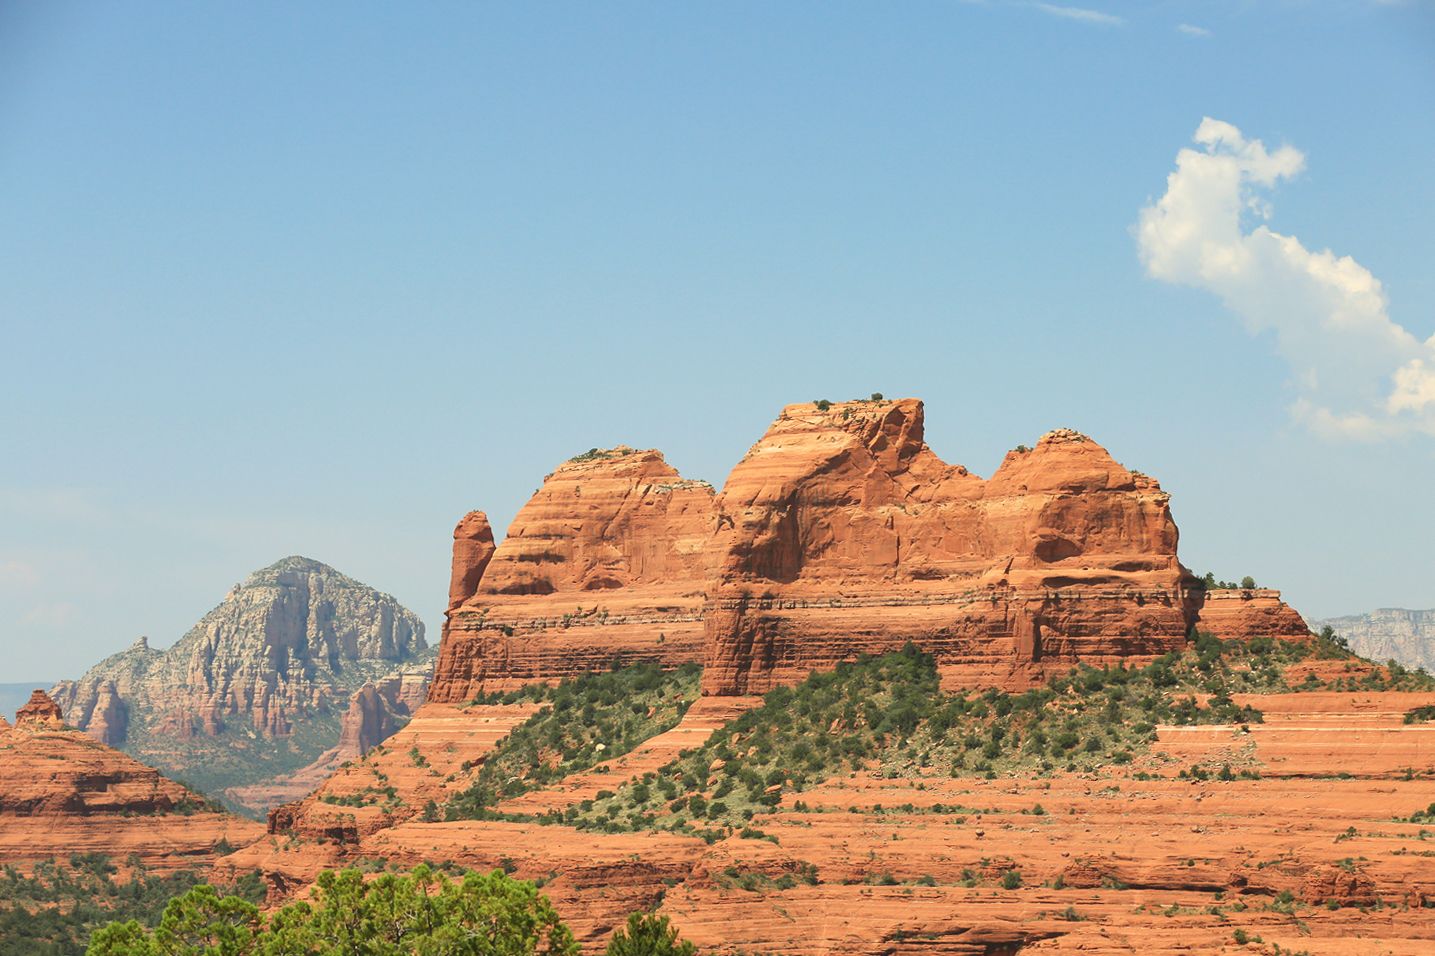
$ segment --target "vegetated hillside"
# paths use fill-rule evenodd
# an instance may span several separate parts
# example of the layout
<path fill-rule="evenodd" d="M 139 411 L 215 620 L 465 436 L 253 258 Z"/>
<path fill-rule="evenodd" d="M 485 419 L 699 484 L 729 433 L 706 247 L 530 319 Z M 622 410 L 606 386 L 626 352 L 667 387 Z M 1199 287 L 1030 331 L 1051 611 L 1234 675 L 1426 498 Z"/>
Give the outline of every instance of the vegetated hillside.
<path fill-rule="evenodd" d="M 293 556 L 252 574 L 171 648 L 152 650 L 145 639 L 93 667 L 80 680 L 62 682 L 53 690 L 68 723 L 222 800 L 227 788 L 258 783 L 299 770 L 339 743 L 341 720 L 356 690 L 404 666 L 431 662 L 435 653 L 425 645 L 423 622 L 393 599 L 317 561 Z"/>
<path fill-rule="evenodd" d="M 1136 952 L 1220 951 L 1242 940 L 1290 951 L 1422 953 L 1435 943 L 1435 871 L 1427 866 L 1435 797 L 1435 688 L 1428 675 L 1363 662 L 1328 633 L 1289 643 L 1265 637 L 1227 643 L 1205 636 L 1146 667 L 1079 668 L 1035 690 L 941 694 L 933 661 L 917 649 L 857 660 L 765 698 L 701 697 L 669 731 L 654 705 L 675 696 L 656 688 L 646 709 L 618 689 L 643 673 L 622 670 L 568 685 L 558 712 L 539 688 L 471 704 L 428 704 L 375 766 L 387 770 L 396 808 L 327 806 L 314 797 L 263 840 L 221 862 L 221 869 L 258 866 L 287 894 L 300 893 L 327 867 L 402 873 L 426 861 L 448 867 L 504 870 L 541 884 L 588 953 L 597 952 L 632 910 L 657 910 L 708 953 L 780 952 L 797 956 L 1011 952 L 1040 941 L 1053 952 L 1111 952 L 1113 940 Z M 595 744 L 612 738 L 624 749 L 648 733 L 648 739 L 612 759 Z M 486 760 L 510 769 L 482 774 Z M 322 820 L 320 809 L 355 818 Z"/>
<path fill-rule="evenodd" d="M 157 925 L 168 901 L 207 880 L 207 874 L 197 869 L 158 874 L 149 872 L 136 857 L 117 865 L 107 854 L 87 853 L 37 863 L 26 872 L 8 864 L 0 873 L 0 952 L 7 956 L 73 956 L 84 951 L 94 931 L 110 922 L 134 920 L 146 927 Z M 251 873 L 224 889 L 254 903 L 263 902 L 266 889 L 258 873 Z"/>
<path fill-rule="evenodd" d="M 716 839 L 727 836 L 790 794 L 859 768 L 878 768 L 887 777 L 913 776 L 934 769 L 958 777 L 1086 772 L 1110 764 L 1129 764 L 1156 740 L 1156 725 L 1247 724 L 1262 721 L 1260 710 L 1234 703 L 1231 694 L 1324 689 L 1431 690 L 1435 684 L 1430 677 L 1398 668 L 1390 672 L 1364 666 L 1329 633 L 1309 643 L 1275 641 L 1223 642 L 1201 633 L 1188 651 L 1164 655 L 1146 667 L 1080 667 L 1046 685 L 1015 694 L 998 690 L 942 695 L 934 659 L 910 644 L 899 653 L 860 659 L 766 694 L 763 705 L 734 720 L 703 745 L 658 770 L 561 811 L 534 816 L 495 813 L 490 808 L 500 799 L 596 762 L 589 741 L 568 734 L 564 717 L 581 725 L 618 719 L 631 708 L 621 696 L 601 693 L 598 683 L 568 685 L 565 707 L 538 714 L 499 745 L 488 764 L 501 769 L 447 808 L 448 819 L 479 818 L 533 820 L 607 831 L 666 830 Z M 1293 666 L 1324 661 L 1336 668 L 1325 678 L 1308 668 L 1293 680 Z M 536 760 L 558 769 L 525 778 L 513 770 Z M 602 677 L 613 686 L 626 679 L 620 671 Z"/>
<path fill-rule="evenodd" d="M 629 753 L 642 742 L 675 726 L 698 696 L 701 668 L 690 663 L 668 673 L 649 663 L 616 670 L 565 680 L 555 686 L 533 685 L 520 691 L 490 695 L 479 702 L 511 704 L 527 701 L 546 703 L 545 709 L 511 732 L 496 752 L 485 760 L 474 785 L 447 805 L 449 819 L 478 818 L 503 799 L 510 798 Z"/>
<path fill-rule="evenodd" d="M 1394 660 L 1406 667 L 1435 671 L 1435 610 L 1410 610 L 1384 607 L 1366 614 L 1352 615 L 1313 621 L 1312 626 L 1318 628 L 1328 626 L 1346 640 L 1352 650 L 1362 656 L 1375 661 Z"/>

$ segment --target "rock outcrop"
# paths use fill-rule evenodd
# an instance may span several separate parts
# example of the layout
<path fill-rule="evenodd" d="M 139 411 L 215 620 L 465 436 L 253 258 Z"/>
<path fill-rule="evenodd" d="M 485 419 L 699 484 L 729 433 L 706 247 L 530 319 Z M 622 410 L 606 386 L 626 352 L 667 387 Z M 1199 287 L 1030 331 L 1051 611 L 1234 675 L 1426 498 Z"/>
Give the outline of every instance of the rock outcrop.
<path fill-rule="evenodd" d="M 215 793 L 228 787 L 247 784 L 300 768 L 337 744 L 341 716 L 359 687 L 427 654 L 423 623 L 396 601 L 314 560 L 292 556 L 254 574 L 231 590 L 224 601 L 166 651 L 154 650 L 145 638 L 94 667 L 79 680 L 60 683 L 53 692 L 71 725 Z"/>
<path fill-rule="evenodd" d="M 1274 590 L 1209 595 L 1177 558 L 1178 533 L 1166 494 L 1154 479 L 1121 466 L 1096 441 L 1064 428 L 1011 452 L 989 480 L 941 460 L 925 444 L 920 400 L 791 404 L 734 469 L 719 496 L 703 483 L 686 481 L 654 451 L 594 450 L 559 467 L 520 512 L 503 543 L 490 552 L 491 529 L 480 511 L 466 516 L 455 531 L 450 607 L 431 699 L 454 704 L 488 692 L 643 659 L 668 666 L 703 659 L 706 694 L 756 694 L 862 653 L 880 653 L 913 641 L 935 655 L 947 684 L 1025 686 L 1074 664 L 1145 660 L 1182 646 L 1196 624 L 1226 636 L 1302 637 L 1305 626 Z"/>
<path fill-rule="evenodd" d="M 14 726 L 0 720 L 0 863 L 19 863 L 76 853 L 101 852 L 119 860 L 133 852 L 150 868 L 165 870 L 206 863 L 217 857 L 216 844 L 242 845 L 263 834 L 258 825 L 221 812 L 202 797 L 126 755 L 61 722 L 59 706 L 42 691 L 35 691 L 30 703 L 19 710 Z"/>
<path fill-rule="evenodd" d="M 448 612 L 453 612 L 476 593 L 481 579 L 496 549 L 492 530 L 485 511 L 472 511 L 463 517 L 455 528 L 453 535 L 453 550 Z"/>
<path fill-rule="evenodd" d="M 367 683 L 354 694 L 343 720 L 339 748 L 342 759 L 359 757 L 391 736 L 409 720 L 426 698 L 431 667 L 416 667 L 390 675 L 378 681 Z"/>
<path fill-rule="evenodd" d="M 16 725 L 32 724 L 60 726 L 63 720 L 61 708 L 45 691 L 37 689 L 32 694 L 28 702 L 16 712 Z"/>
<path fill-rule="evenodd" d="M 1310 629 L 1302 617 L 1281 599 L 1281 591 L 1256 587 L 1256 589 L 1218 589 L 1205 591 L 1201 597 L 1196 624 L 1197 629 L 1211 633 L 1224 640 L 1264 637 L 1280 640 L 1297 641 L 1309 639 Z"/>
<path fill-rule="evenodd" d="M 338 743 L 298 770 L 254 783 L 229 787 L 224 792 L 225 801 L 260 817 L 275 807 L 301 799 L 318 788 L 346 763 L 360 758 L 406 725 L 425 700 L 435 660 L 433 653 L 427 653 L 415 661 L 379 679 L 365 683 L 351 697 L 340 724 Z"/>
<path fill-rule="evenodd" d="M 1012 451 L 988 481 L 940 459 L 924 444 L 922 402 L 907 400 L 790 405 L 732 472 L 718 500 L 717 573 L 707 592 L 705 693 L 757 693 L 864 652 L 888 652 L 911 640 L 936 656 L 945 681 L 1023 685 L 1082 659 L 1096 664 L 1157 655 L 1184 645 L 1198 598 L 1193 577 L 1177 561 L 1177 533 L 1166 494 L 1155 480 L 1118 465 L 1098 443 L 1070 430 L 1051 431 L 1032 448 Z"/>
<path fill-rule="evenodd" d="M 653 661 L 669 666 L 703 659 L 702 605 L 713 553 L 709 547 L 714 526 L 713 490 L 707 483 L 683 479 L 657 452 L 622 448 L 590 451 L 561 465 L 518 513 L 504 540 L 484 563 L 486 520 L 472 513 L 456 528 L 450 608 L 430 699 L 440 702 L 460 702 L 480 692 L 509 689 L 538 680 L 559 678 L 624 662 Z"/>
<path fill-rule="evenodd" d="M 1340 636 L 1346 639 L 1351 649 L 1361 656 L 1377 661 L 1394 660 L 1409 668 L 1421 667 L 1435 673 L 1435 610 L 1414 610 L 1383 608 L 1366 614 L 1346 616 L 1312 621 L 1312 626 L 1317 629 L 1328 625 Z"/>

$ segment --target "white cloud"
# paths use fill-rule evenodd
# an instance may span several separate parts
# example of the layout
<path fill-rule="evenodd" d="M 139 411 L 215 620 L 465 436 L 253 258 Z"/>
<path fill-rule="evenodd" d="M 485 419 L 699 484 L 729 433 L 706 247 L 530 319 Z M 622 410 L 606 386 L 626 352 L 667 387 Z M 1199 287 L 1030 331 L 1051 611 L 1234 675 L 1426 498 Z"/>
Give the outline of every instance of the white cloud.
<path fill-rule="evenodd" d="M 1052 16 L 1089 23 L 1108 26 L 1116 26 L 1123 25 L 1126 21 L 1121 17 L 1095 10 L 1054 4 L 1042 2 L 1031 4 L 1036 8 Z"/>
<path fill-rule="evenodd" d="M 22 616 L 22 624 L 46 630 L 64 630 L 77 620 L 79 610 L 75 605 L 62 601 L 41 604 L 33 607 Z"/>
<path fill-rule="evenodd" d="M 1180 32 L 1189 36 L 1205 38 L 1212 36 L 1212 31 L 1202 27 L 1186 23 L 1179 23 L 1176 29 Z"/>
<path fill-rule="evenodd" d="M 1274 232 L 1264 222 L 1247 229 L 1248 221 L 1269 219 L 1273 209 L 1261 193 L 1305 168 L 1305 155 L 1289 145 L 1269 151 L 1259 139 L 1247 140 L 1236 126 L 1207 117 L 1193 136 L 1198 148 L 1180 149 L 1163 197 L 1142 210 L 1136 228 L 1141 259 L 1150 277 L 1211 291 L 1243 319 L 1250 334 L 1271 334 L 1277 351 L 1290 364 L 1297 397 L 1291 411 L 1309 426 L 1325 434 L 1375 439 L 1418 430 L 1435 436 L 1435 337 L 1423 342 L 1389 318 L 1387 297 L 1379 280 L 1351 257 L 1307 249 L 1298 238 Z"/>
<path fill-rule="evenodd" d="M 0 561 L 0 587 L 11 586 L 21 589 L 28 589 L 38 582 L 39 576 L 33 566 L 27 562 L 15 559 Z"/>

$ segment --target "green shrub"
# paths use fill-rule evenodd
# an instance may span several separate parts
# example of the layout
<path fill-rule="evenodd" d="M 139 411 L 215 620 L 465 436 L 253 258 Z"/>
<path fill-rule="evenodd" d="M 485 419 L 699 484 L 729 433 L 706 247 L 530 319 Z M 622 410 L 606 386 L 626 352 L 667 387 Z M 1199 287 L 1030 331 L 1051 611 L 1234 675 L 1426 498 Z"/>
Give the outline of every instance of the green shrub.
<path fill-rule="evenodd" d="M 667 917 L 634 913 L 628 917 L 626 925 L 615 932 L 611 938 L 605 951 L 606 956 L 694 956 L 697 948 L 691 943 L 681 940 L 676 929 L 671 926 Z"/>
<path fill-rule="evenodd" d="M 1435 721 L 1435 705 L 1427 705 L 1412 709 L 1405 714 L 1404 719 L 1404 724 L 1411 724 Z"/>
<path fill-rule="evenodd" d="M 421 864 L 410 876 L 382 875 L 369 882 L 358 869 L 321 872 L 316 884 L 315 903 L 293 903 L 266 917 L 253 903 L 235 896 L 220 896 L 213 887 L 202 883 L 169 903 L 157 928 L 149 931 L 136 921 L 110 924 L 96 932 L 87 951 L 88 956 L 255 956 L 272 953 L 429 953 L 520 956 L 576 956 L 580 947 L 547 898 L 531 883 L 514 879 L 497 870 L 485 875 L 470 873 L 457 883 Z"/>
<path fill-rule="evenodd" d="M 486 759 L 472 785 L 448 803 L 446 815 L 450 820 L 488 817 L 496 804 L 631 751 L 645 740 L 676 725 L 697 695 L 701 668 L 691 663 L 669 673 L 651 664 L 639 664 L 616 670 L 579 676 L 552 687 L 540 685 L 522 692 L 526 697 L 549 705 L 510 732 Z"/>

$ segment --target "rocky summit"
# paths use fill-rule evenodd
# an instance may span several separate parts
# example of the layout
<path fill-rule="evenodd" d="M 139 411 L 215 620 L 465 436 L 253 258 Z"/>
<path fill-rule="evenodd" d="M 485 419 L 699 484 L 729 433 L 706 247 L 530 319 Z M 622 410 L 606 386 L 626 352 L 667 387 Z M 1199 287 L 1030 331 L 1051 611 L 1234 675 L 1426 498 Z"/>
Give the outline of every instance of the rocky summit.
<path fill-rule="evenodd" d="M 164 651 L 151 648 L 145 638 L 94 666 L 79 680 L 61 682 L 52 692 L 69 724 L 216 795 L 291 775 L 339 745 L 351 698 L 369 683 L 397 679 L 404 666 L 424 668 L 433 655 L 425 642 L 423 622 L 393 599 L 319 562 L 298 556 L 284 559 L 249 576 L 185 635 Z M 406 718 L 407 705 L 385 711 L 389 720 Z M 370 738 L 378 734 L 381 720 L 366 731 Z M 371 700 L 368 715 L 378 719 L 377 704 Z"/>

